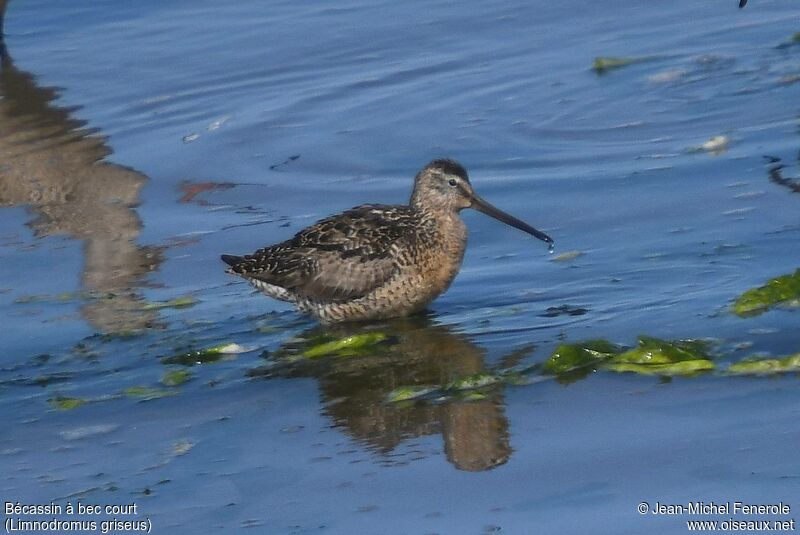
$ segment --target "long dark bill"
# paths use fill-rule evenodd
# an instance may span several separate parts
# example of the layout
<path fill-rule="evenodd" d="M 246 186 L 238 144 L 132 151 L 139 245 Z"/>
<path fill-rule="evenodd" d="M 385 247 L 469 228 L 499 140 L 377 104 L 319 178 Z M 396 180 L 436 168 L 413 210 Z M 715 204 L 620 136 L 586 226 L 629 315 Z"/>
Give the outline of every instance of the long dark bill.
<path fill-rule="evenodd" d="M 552 238 L 522 221 L 500 210 L 478 196 L 473 194 L 472 197 L 472 207 L 479 211 L 484 213 L 506 224 L 528 233 L 552 246 L 554 242 Z"/>

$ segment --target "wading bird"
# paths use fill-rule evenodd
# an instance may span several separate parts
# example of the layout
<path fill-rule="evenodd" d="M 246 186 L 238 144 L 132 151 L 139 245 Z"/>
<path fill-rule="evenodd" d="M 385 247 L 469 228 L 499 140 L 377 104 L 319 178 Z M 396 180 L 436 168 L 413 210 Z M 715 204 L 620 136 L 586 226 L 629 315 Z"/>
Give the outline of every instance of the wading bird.
<path fill-rule="evenodd" d="M 459 214 L 462 209 L 473 208 L 546 242 L 552 248 L 553 240 L 542 232 L 491 205 L 476 194 L 462 165 L 450 159 L 438 159 L 429 163 L 416 176 L 409 205 L 362 205 L 325 219 L 297 233 L 293 238 L 244 256 L 222 255 L 222 260 L 230 266 L 227 271 L 241 276 L 268 296 L 293 303 L 298 310 L 311 314 L 323 323 L 381 319 L 406 315 L 419 311 L 447 289 L 459 270 L 467 242 L 467 229 Z"/>

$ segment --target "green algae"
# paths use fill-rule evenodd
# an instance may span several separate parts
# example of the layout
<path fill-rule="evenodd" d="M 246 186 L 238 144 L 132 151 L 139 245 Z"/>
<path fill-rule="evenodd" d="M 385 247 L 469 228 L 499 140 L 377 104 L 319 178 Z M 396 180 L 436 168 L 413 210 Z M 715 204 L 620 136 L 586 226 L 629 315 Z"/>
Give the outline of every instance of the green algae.
<path fill-rule="evenodd" d="M 313 359 L 329 355 L 346 356 L 353 356 L 361 354 L 378 344 L 387 340 L 388 336 L 380 332 L 359 334 L 316 344 L 302 352 L 302 357 L 308 359 Z"/>
<path fill-rule="evenodd" d="M 458 396 L 459 400 L 467 402 L 476 401 L 481 401 L 489 398 L 489 396 L 485 393 L 478 391 L 471 391 L 469 392 L 465 392 Z"/>
<path fill-rule="evenodd" d="M 87 403 L 87 399 L 80 398 L 60 396 L 52 397 L 48 401 L 53 408 L 60 410 L 71 410 L 81 406 Z"/>
<path fill-rule="evenodd" d="M 391 402 L 398 402 L 425 399 L 435 399 L 439 401 L 446 401 L 452 399 L 458 399 L 462 401 L 476 401 L 488 398 L 488 390 L 499 385 L 507 385 L 518 386 L 531 384 L 525 374 L 537 368 L 532 366 L 521 369 L 510 369 L 494 372 L 490 371 L 476 373 L 455 379 L 443 385 L 406 385 L 393 389 L 387 396 L 387 400 Z"/>
<path fill-rule="evenodd" d="M 800 372 L 800 353 L 784 357 L 778 358 L 750 359 L 731 364 L 727 370 L 728 373 L 734 375 L 772 375 L 796 372 Z"/>
<path fill-rule="evenodd" d="M 653 60 L 655 58 L 649 56 L 643 57 L 605 57 L 601 56 L 595 58 L 593 63 L 592 68 L 598 75 L 603 74 L 611 70 L 617 69 L 635 64 Z"/>
<path fill-rule="evenodd" d="M 695 360 L 708 360 L 708 342 L 700 340 L 687 340 L 667 341 L 647 336 L 639 336 L 636 347 L 612 358 L 613 363 L 647 364 L 647 365 L 670 364 Z"/>
<path fill-rule="evenodd" d="M 169 370 L 164 373 L 161 379 L 161 383 L 166 386 L 178 386 L 184 383 L 189 380 L 193 376 L 190 372 L 184 369 L 176 369 L 172 370 Z"/>
<path fill-rule="evenodd" d="M 558 346 L 550 357 L 543 365 L 543 370 L 547 373 L 556 375 L 563 374 L 577 369 L 584 368 L 602 362 L 623 351 L 621 347 L 605 340 L 589 340 L 572 344 L 563 344 Z"/>
<path fill-rule="evenodd" d="M 715 364 L 711 360 L 705 359 L 693 359 L 670 363 L 655 363 L 649 364 L 629 362 L 610 362 L 603 367 L 607 370 L 620 373 L 629 372 L 645 375 L 674 376 L 691 375 L 716 369 Z"/>
<path fill-rule="evenodd" d="M 438 387 L 431 385 L 415 385 L 411 386 L 407 385 L 393 389 L 387 396 L 387 400 L 394 403 L 406 401 L 412 401 L 426 397 L 435 392 L 439 391 Z"/>
<path fill-rule="evenodd" d="M 734 314 L 743 317 L 758 315 L 776 306 L 800 306 L 800 268 L 793 273 L 770 279 L 765 285 L 748 290 L 737 298 L 732 307 Z"/>
<path fill-rule="evenodd" d="M 526 385 L 537 381 L 533 374 L 539 375 L 539 380 L 546 380 L 546 376 L 551 376 L 560 382 L 569 382 L 583 377 L 593 371 L 603 371 L 616 373 L 633 373 L 645 376 L 657 376 L 666 380 L 671 377 L 689 377 L 719 370 L 719 375 L 775 375 L 789 373 L 800 373 L 800 353 L 780 358 L 749 359 L 732 364 L 726 369 L 720 370 L 711 355 L 712 341 L 695 339 L 670 341 L 648 336 L 638 336 L 636 347 L 626 348 L 602 339 L 559 345 L 547 361 L 540 365 L 532 365 L 478 373 L 458 378 L 443 385 L 405 385 L 394 389 L 386 397 L 391 403 L 418 401 L 444 402 L 451 401 L 473 401 L 485 399 L 501 387 L 511 385 Z"/>
<path fill-rule="evenodd" d="M 647 336 L 640 336 L 637 341 L 637 346 L 626 351 L 619 346 L 604 340 L 593 340 L 571 344 L 563 344 L 557 347 L 551 356 L 543 365 L 543 372 L 567 378 L 577 378 L 574 372 L 582 370 L 588 373 L 588 369 L 599 369 L 615 372 L 631 372 L 646 375 L 686 375 L 714 369 L 715 365 L 709 358 L 708 342 L 700 340 L 687 340 L 667 341 Z"/>
<path fill-rule="evenodd" d="M 145 386 L 138 385 L 136 386 L 128 387 L 122 391 L 122 394 L 130 398 L 137 399 L 141 401 L 146 401 L 163 398 L 164 397 L 175 395 L 175 392 L 167 390 L 154 388 Z"/>

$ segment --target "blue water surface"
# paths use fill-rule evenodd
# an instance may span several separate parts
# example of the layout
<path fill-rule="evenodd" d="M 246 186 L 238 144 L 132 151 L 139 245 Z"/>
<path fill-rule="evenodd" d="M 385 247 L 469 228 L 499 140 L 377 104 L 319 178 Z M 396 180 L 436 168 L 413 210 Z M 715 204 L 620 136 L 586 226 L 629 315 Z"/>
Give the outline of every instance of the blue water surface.
<path fill-rule="evenodd" d="M 0 89 L 0 398 L 5 425 L 0 437 L 0 492 L 5 502 L 135 504 L 156 533 L 205 533 L 250 528 L 256 533 L 683 533 L 687 520 L 729 517 L 639 514 L 639 503 L 733 502 L 790 504 L 791 514 L 757 518 L 788 521 L 800 514 L 797 376 L 729 377 L 727 364 L 754 356 L 782 356 L 800 352 L 797 309 L 778 309 L 744 319 L 729 312 L 739 293 L 800 268 L 800 55 L 800 7 L 795 0 L 754 0 L 740 11 L 734 0 L 653 2 L 274 2 L 13 0 L 5 8 L 6 47 Z M 245 253 L 285 239 L 323 216 L 366 202 L 405 203 L 415 174 L 429 159 L 446 156 L 462 161 L 480 195 L 554 237 L 554 255 L 542 243 L 473 211 L 464 212 L 471 240 L 458 278 L 421 319 L 327 330 L 282 304 L 254 294 L 247 284 L 224 273 L 219 253 Z M 597 338 L 632 347 L 639 336 L 713 339 L 718 371 L 693 377 L 664 378 L 599 370 L 571 383 L 534 372 L 528 385 L 495 386 L 476 396 L 391 404 L 387 395 L 400 385 L 441 385 L 472 374 L 544 362 L 558 344 Z M 300 344 L 374 330 L 390 338 L 372 354 L 285 364 L 282 359 Z M 172 357 L 232 341 L 253 350 L 195 366 Z M 599 72 L 592 67 L 596 57 L 636 59 L 627 66 Z M 188 371 L 188 382 L 171 387 L 164 374 Z"/>

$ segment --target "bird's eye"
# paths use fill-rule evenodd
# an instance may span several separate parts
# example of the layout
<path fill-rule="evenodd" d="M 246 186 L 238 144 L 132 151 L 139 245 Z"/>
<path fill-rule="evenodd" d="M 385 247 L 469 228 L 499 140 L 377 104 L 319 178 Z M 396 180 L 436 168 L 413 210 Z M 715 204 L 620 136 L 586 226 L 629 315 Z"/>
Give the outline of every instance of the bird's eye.
<path fill-rule="evenodd" d="M 451 179 L 448 181 L 449 185 L 454 187 L 457 186 L 457 180 L 455 179 Z"/>

